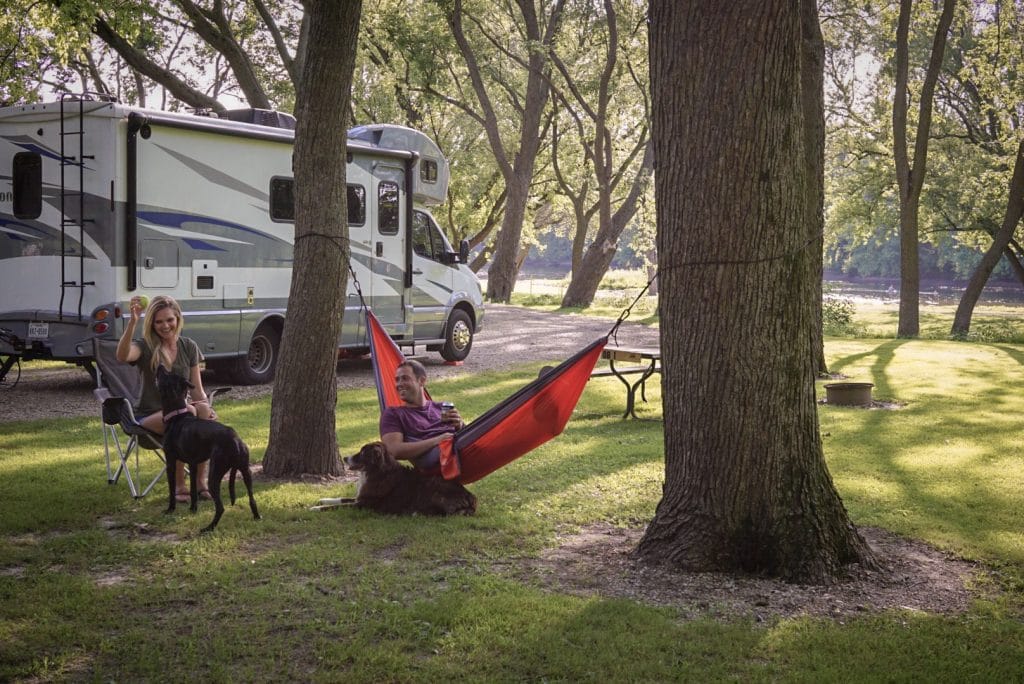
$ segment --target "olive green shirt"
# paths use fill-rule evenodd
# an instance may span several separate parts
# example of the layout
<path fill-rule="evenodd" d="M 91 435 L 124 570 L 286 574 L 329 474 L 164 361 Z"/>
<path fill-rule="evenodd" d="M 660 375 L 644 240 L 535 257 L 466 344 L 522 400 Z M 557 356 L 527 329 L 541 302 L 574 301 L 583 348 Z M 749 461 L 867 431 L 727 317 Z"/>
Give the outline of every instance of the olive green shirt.
<path fill-rule="evenodd" d="M 135 408 L 136 412 L 142 415 L 152 414 L 161 410 L 161 401 L 154 373 L 151 364 L 153 353 L 144 340 L 134 340 L 133 344 L 140 349 L 141 355 L 133 364 L 138 367 L 142 376 L 142 390 L 138 403 Z M 199 364 L 203 357 L 196 342 L 186 337 L 179 337 L 177 343 L 177 354 L 170 371 L 190 380 L 191 369 Z"/>

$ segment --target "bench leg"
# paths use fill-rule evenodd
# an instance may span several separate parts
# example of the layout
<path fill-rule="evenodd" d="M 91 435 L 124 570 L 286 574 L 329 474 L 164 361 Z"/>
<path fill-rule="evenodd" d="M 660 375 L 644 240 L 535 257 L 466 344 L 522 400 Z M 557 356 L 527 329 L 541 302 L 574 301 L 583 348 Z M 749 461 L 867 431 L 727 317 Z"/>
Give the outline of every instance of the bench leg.
<path fill-rule="evenodd" d="M 647 379 L 652 376 L 655 371 L 653 360 L 651 364 L 644 372 L 638 380 L 630 386 L 627 384 L 628 391 L 627 394 L 627 407 L 626 412 L 623 417 L 625 418 L 631 415 L 635 419 L 639 419 L 635 412 L 635 401 L 637 388 L 639 388 L 641 393 L 641 398 L 646 404 L 645 389 L 645 384 Z"/>

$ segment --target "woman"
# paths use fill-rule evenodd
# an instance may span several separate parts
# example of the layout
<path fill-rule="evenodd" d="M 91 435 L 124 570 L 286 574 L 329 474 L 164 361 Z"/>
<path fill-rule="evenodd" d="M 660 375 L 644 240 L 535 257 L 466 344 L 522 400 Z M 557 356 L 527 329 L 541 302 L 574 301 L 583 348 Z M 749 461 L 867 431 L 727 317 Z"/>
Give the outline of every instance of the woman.
<path fill-rule="evenodd" d="M 143 341 L 133 339 L 142 310 L 140 296 L 133 296 L 130 302 L 130 318 L 119 341 L 115 356 L 119 361 L 137 366 L 142 374 L 142 393 L 135 410 L 137 419 L 142 426 L 154 433 L 163 434 L 165 427 L 159 394 L 156 383 L 156 370 L 159 364 L 185 378 L 191 383 L 189 411 L 201 419 L 216 420 L 216 415 L 203 388 L 199 364 L 203 357 L 196 342 L 180 334 L 184 324 L 181 307 L 171 296 L 155 296 L 146 310 L 143 326 Z M 175 476 L 177 501 L 186 502 L 190 500 L 189 489 L 185 481 L 184 463 L 178 460 Z M 211 499 L 206 482 L 207 463 L 202 463 L 197 474 L 201 497 Z"/>

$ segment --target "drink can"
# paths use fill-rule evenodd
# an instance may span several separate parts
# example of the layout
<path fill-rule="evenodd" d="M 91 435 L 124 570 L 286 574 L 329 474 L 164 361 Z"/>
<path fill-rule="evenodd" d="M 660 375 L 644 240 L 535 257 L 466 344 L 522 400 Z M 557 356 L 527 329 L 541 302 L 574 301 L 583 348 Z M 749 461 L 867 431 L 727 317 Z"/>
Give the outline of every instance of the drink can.
<path fill-rule="evenodd" d="M 451 411 L 455 407 L 454 403 L 449 401 L 441 402 L 441 411 L 446 412 Z"/>

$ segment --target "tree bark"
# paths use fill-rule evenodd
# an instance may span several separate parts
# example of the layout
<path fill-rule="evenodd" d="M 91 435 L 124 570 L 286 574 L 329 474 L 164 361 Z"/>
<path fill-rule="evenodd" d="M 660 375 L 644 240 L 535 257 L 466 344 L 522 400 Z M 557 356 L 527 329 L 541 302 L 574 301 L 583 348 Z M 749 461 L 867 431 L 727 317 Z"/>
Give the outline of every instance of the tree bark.
<path fill-rule="evenodd" d="M 817 420 L 810 327 L 814 324 L 814 246 L 807 237 L 809 173 L 801 89 L 801 20 L 799 4 L 780 0 L 744 0 L 736 2 L 653 0 L 650 5 L 650 44 L 657 206 L 666 474 L 663 498 L 637 552 L 640 556 L 693 570 L 761 573 L 791 581 L 829 583 L 851 562 L 873 563 L 871 552 L 850 521 L 825 465 Z"/>
<path fill-rule="evenodd" d="M 897 27 L 895 56 L 896 77 L 893 112 L 894 148 L 895 173 L 899 190 L 900 210 L 901 285 L 898 330 L 898 337 L 916 337 L 919 333 L 919 291 L 920 287 L 919 244 L 919 205 L 925 175 L 935 87 L 940 72 L 947 39 L 957 0 L 943 0 L 943 10 L 937 25 L 924 81 L 922 85 L 913 155 L 909 157 L 907 137 L 907 116 L 910 96 L 908 84 L 909 58 L 909 29 L 912 0 L 901 0 Z"/>
<path fill-rule="evenodd" d="M 953 336 L 965 336 L 969 332 L 974 308 L 988 280 L 999 261 L 1006 252 L 1010 241 L 1024 213 L 1024 140 L 1018 147 L 1014 169 L 1009 186 L 1006 211 L 1000 228 L 993 237 L 993 241 L 975 270 L 962 296 L 957 309 L 951 331 Z"/>
<path fill-rule="evenodd" d="M 294 153 L 296 211 L 294 268 L 271 408 L 270 438 L 263 462 L 265 473 L 272 476 L 293 476 L 301 474 L 337 475 L 341 473 L 335 429 L 335 411 L 337 400 L 336 361 L 350 253 L 348 238 L 346 192 L 346 130 L 361 4 L 359 0 L 305 0 L 310 36 L 297 98 L 297 123 Z"/>
<path fill-rule="evenodd" d="M 825 54 L 824 41 L 821 33 L 816 0 L 801 0 L 802 46 L 801 82 L 805 137 L 804 146 L 808 175 L 807 198 L 807 234 L 812 246 L 814 320 L 811 329 L 811 353 L 816 377 L 826 374 L 828 370 L 824 352 L 822 307 L 823 303 L 824 195 L 824 151 L 825 141 L 824 96 L 824 64 Z"/>

